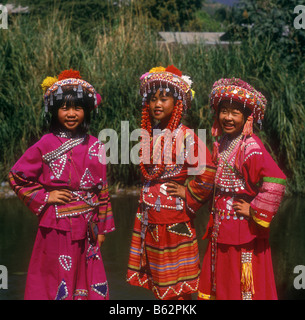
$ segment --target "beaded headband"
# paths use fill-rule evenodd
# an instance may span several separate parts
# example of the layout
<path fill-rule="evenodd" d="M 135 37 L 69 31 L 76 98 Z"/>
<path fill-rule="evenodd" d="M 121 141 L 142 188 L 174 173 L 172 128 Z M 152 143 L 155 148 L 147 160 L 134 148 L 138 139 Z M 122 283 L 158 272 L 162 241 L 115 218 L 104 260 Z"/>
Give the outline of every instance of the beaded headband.
<path fill-rule="evenodd" d="M 98 104 L 100 103 L 101 99 L 100 95 L 99 95 L 91 84 L 84 80 L 80 79 L 81 78 L 78 71 L 76 71 L 72 70 L 66 70 L 61 73 L 58 77 L 48 77 L 42 82 L 41 86 L 44 91 L 44 98 L 45 112 L 49 112 L 49 107 L 52 107 L 54 103 L 54 99 L 59 100 L 63 100 L 63 92 L 62 88 L 66 86 L 72 86 L 73 90 L 77 92 L 77 97 L 81 99 L 83 96 L 83 92 L 86 91 L 89 97 L 93 97 L 94 101 L 94 105 L 97 111 Z"/>
<path fill-rule="evenodd" d="M 192 99 L 193 99 L 195 92 L 191 88 L 192 82 L 190 77 L 182 75 L 181 71 L 172 65 L 166 68 L 162 67 L 157 67 L 152 69 L 148 72 L 142 75 L 140 79 L 141 81 L 140 89 L 140 93 L 143 98 L 143 106 L 147 99 L 147 98 L 150 93 L 156 93 L 156 90 L 169 92 L 172 87 L 174 91 L 173 96 L 179 100 L 182 100 L 184 107 L 184 111 L 190 108 Z"/>
<path fill-rule="evenodd" d="M 224 100 L 226 100 L 238 102 L 244 105 L 244 108 L 248 108 L 252 111 L 254 120 L 259 123 L 263 120 L 266 107 L 267 101 L 263 94 L 256 90 L 249 84 L 242 80 L 237 78 L 227 79 L 224 78 L 219 80 L 214 83 L 210 97 L 210 105 L 216 112 L 218 109 L 219 103 Z"/>

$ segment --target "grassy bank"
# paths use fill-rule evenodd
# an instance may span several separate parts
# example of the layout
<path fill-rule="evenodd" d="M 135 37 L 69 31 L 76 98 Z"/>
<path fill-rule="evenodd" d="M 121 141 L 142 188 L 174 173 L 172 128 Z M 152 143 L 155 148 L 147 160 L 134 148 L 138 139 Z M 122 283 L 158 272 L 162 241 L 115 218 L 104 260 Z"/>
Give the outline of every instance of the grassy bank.
<path fill-rule="evenodd" d="M 121 121 L 129 120 L 130 131 L 139 127 L 140 121 L 141 98 L 138 94 L 139 86 L 139 77 L 153 66 L 174 64 L 193 79 L 196 96 L 190 114 L 186 121 L 193 128 L 206 128 L 208 147 L 212 143 L 210 133 L 212 118 L 208 106 L 208 95 L 214 81 L 222 77 L 241 77 L 265 93 L 269 101 L 263 130 L 260 135 L 266 145 L 289 178 L 289 192 L 305 192 L 305 140 L 304 136 L 305 98 L 302 94 L 304 83 L 304 65 L 294 70 L 282 63 L 280 56 L 270 43 L 262 43 L 253 38 L 239 46 L 219 47 L 208 49 L 202 44 L 183 46 L 160 47 L 156 46 L 157 35 L 145 25 L 145 17 L 141 13 L 118 15 L 115 24 L 109 26 L 102 20 L 97 28 L 85 37 L 81 36 L 78 30 L 71 27 L 70 20 L 55 12 L 42 21 L 30 16 L 14 19 L 7 30 L 0 29 L 0 158 L 0 180 L 6 177 L 9 169 L 30 144 L 38 140 L 41 135 L 47 131 L 46 119 L 43 114 L 42 92 L 39 85 L 46 76 L 54 76 L 64 69 L 73 68 L 81 72 L 82 77 L 94 85 L 104 99 L 99 113 L 93 117 L 90 133 L 96 136 L 104 128 L 114 128 L 120 134 Z M 111 184 L 130 185 L 139 183 L 139 172 L 137 166 L 131 165 L 109 165 L 109 179 Z"/>

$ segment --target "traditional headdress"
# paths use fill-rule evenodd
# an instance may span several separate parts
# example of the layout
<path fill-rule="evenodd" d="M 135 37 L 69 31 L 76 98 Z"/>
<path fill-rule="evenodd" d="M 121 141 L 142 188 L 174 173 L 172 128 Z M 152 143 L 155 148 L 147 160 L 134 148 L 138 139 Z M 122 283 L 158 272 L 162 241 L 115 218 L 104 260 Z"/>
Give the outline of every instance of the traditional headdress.
<path fill-rule="evenodd" d="M 142 115 L 141 128 L 146 131 L 152 136 L 152 127 L 150 119 L 149 110 L 148 98 L 151 94 L 155 94 L 158 90 L 172 93 L 176 101 L 176 104 L 166 129 L 168 129 L 170 133 L 177 128 L 180 123 L 183 111 L 184 113 L 191 107 L 191 101 L 193 98 L 195 93 L 191 88 L 192 82 L 189 76 L 183 76 L 181 71 L 172 65 L 165 68 L 161 66 L 153 68 L 148 72 L 144 74 L 140 77 L 141 82 L 140 89 L 140 93 L 143 98 L 142 103 Z M 156 164 L 155 168 L 151 174 L 147 171 L 143 162 L 141 160 L 140 165 L 143 177 L 147 180 L 152 180 L 158 178 L 164 170 L 165 166 L 164 161 L 160 164 Z M 144 138 L 142 141 L 142 147 L 140 150 L 140 156 L 142 156 L 143 149 L 145 149 L 145 146 L 150 144 L 150 141 L 144 141 Z M 161 146 L 160 151 L 163 150 L 165 137 L 161 141 Z M 168 152 L 175 150 L 175 144 Z M 157 158 L 162 155 L 157 155 L 156 158 Z"/>
<path fill-rule="evenodd" d="M 62 88 L 66 86 L 73 87 L 73 90 L 77 92 L 77 98 L 83 98 L 83 93 L 85 90 L 90 98 L 91 96 L 94 100 L 94 106 L 98 111 L 97 107 L 101 101 L 101 97 L 96 91 L 92 85 L 84 80 L 82 80 L 79 71 L 74 70 L 70 69 L 71 70 L 65 70 L 60 73 L 57 77 L 49 77 L 45 78 L 41 86 L 44 92 L 44 98 L 45 112 L 48 112 L 53 105 L 54 99 L 59 100 L 63 100 L 63 92 Z"/>
<path fill-rule="evenodd" d="M 244 128 L 243 134 L 246 135 L 252 134 L 253 121 L 255 121 L 259 124 L 261 124 L 263 119 L 267 101 L 263 94 L 256 90 L 249 84 L 242 80 L 237 78 L 228 79 L 224 78 L 226 79 L 221 79 L 215 82 L 212 88 L 212 91 L 210 95 L 210 104 L 213 109 L 218 113 L 218 108 L 221 101 L 227 100 L 231 102 L 237 102 L 241 104 L 246 108 L 250 109 L 252 114 L 248 118 Z M 218 122 L 217 116 L 212 128 L 212 135 L 217 136 L 221 135 L 222 131 Z"/>
<path fill-rule="evenodd" d="M 217 115 L 220 102 L 226 100 L 232 102 L 237 102 L 243 105 L 243 106 L 251 111 L 251 115 L 247 119 L 242 132 L 243 138 L 240 142 L 240 147 L 236 156 L 236 162 L 235 164 L 238 170 L 240 170 L 244 155 L 245 137 L 253 134 L 253 121 L 254 121 L 261 125 L 266 107 L 267 101 L 263 94 L 258 91 L 245 81 L 237 78 L 228 79 L 224 78 L 219 80 L 214 83 L 210 97 L 210 105 L 215 111 Z M 212 135 L 216 138 L 222 134 L 222 129 L 219 123 L 218 116 L 216 115 L 214 123 L 212 127 Z M 214 142 L 212 158 L 216 162 L 219 150 L 219 142 Z"/>
<path fill-rule="evenodd" d="M 190 108 L 191 102 L 194 97 L 195 92 L 191 89 L 192 81 L 189 76 L 182 75 L 182 72 L 174 66 L 172 65 L 165 68 L 161 66 L 153 68 L 148 72 L 142 75 L 140 79 L 141 80 L 140 93 L 143 98 L 143 105 L 144 105 L 150 93 L 156 93 L 157 90 L 163 91 L 164 90 L 168 92 L 170 91 L 170 87 L 173 88 L 174 92 L 173 94 L 175 99 L 182 100 L 184 107 L 184 111 Z"/>

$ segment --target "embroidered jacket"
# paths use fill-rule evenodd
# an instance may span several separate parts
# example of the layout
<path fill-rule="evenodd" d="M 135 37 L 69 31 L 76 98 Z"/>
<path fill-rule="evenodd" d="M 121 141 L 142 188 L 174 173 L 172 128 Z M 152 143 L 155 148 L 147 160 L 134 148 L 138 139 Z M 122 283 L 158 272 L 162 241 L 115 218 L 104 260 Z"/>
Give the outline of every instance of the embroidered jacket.
<path fill-rule="evenodd" d="M 267 151 L 259 138 L 254 133 L 251 137 L 247 137 L 245 141 L 245 152 L 240 172 L 236 169 L 235 162 L 239 147 L 238 138 L 232 141 L 230 145 L 226 145 L 226 137 L 223 138 L 220 144 L 217 170 L 215 180 L 216 189 L 214 206 L 214 210 L 211 211 L 211 218 L 208 227 L 208 231 L 207 235 L 217 237 L 217 241 L 221 243 L 232 244 L 236 245 L 250 242 L 256 237 L 268 237 L 270 223 L 277 211 L 284 195 L 286 178 L 275 162 Z M 237 199 L 243 199 L 250 203 L 251 219 L 245 218 L 236 214 L 232 206 Z"/>
<path fill-rule="evenodd" d="M 159 178 L 152 181 L 145 181 L 141 193 L 140 203 L 143 207 L 138 212 L 148 210 L 148 222 L 154 224 L 171 224 L 189 221 L 191 217 L 210 197 L 212 193 L 215 174 L 216 169 L 211 159 L 210 152 L 200 139 L 196 136 L 192 130 L 181 124 L 172 134 L 173 139 L 165 142 L 163 153 L 165 149 L 175 144 L 171 142 L 176 140 L 176 150 L 172 150 L 172 160 L 168 161 L 162 174 Z M 189 177 L 195 177 L 187 182 L 186 197 L 185 201 L 179 197 L 169 196 L 166 191 L 166 183 L 173 181 L 183 185 Z M 163 133 L 161 133 L 154 142 L 154 151 L 160 144 L 160 140 Z M 152 165 L 151 172 L 155 169 Z"/>
<path fill-rule="evenodd" d="M 9 174 L 10 185 L 18 196 L 39 219 L 39 226 L 72 232 L 72 240 L 86 238 L 87 222 L 91 217 L 98 222 L 99 235 L 114 230 L 114 224 L 106 176 L 106 165 L 99 163 L 99 157 L 103 157 L 105 152 L 103 146 L 95 137 L 88 135 L 78 138 L 70 139 L 58 136 L 51 133 L 43 136 L 38 142 L 28 149 L 12 168 Z M 47 204 L 49 192 L 58 189 L 68 189 L 73 193 L 73 198 L 67 205 L 53 205 Z"/>

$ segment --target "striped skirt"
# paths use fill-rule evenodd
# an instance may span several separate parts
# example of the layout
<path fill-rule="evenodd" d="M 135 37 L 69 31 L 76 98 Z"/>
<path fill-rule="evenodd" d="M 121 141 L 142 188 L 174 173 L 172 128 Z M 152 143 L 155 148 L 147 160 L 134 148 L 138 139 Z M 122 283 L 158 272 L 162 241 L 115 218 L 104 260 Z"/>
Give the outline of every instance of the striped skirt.
<path fill-rule="evenodd" d="M 131 244 L 127 275 L 127 282 L 136 286 L 140 286 L 153 291 L 157 299 L 176 299 L 192 293 L 197 292 L 198 288 L 200 269 L 199 255 L 195 229 L 190 222 L 186 222 L 169 225 L 156 225 L 148 224 L 144 234 L 141 238 L 142 226 L 140 219 L 136 217 Z"/>

